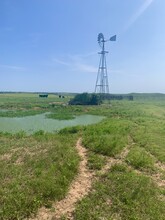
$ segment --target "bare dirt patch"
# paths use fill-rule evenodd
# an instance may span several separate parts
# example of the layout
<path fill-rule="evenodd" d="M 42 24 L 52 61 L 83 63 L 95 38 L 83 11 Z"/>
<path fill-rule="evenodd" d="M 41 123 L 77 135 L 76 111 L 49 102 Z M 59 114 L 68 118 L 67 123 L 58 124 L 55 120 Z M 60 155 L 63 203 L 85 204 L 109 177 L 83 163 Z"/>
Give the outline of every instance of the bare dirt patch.
<path fill-rule="evenodd" d="M 102 175 L 103 174 L 104 174 L 109 170 L 110 170 L 111 167 L 116 164 L 120 164 L 122 163 L 129 152 L 129 148 L 127 147 L 125 147 L 122 152 L 118 155 L 117 154 L 116 158 L 110 157 L 105 156 L 106 161 L 106 165 L 102 168 L 103 169 L 98 172 Z"/>
<path fill-rule="evenodd" d="M 20 150 L 20 148 L 13 148 L 15 149 L 12 149 L 8 152 L 10 153 L 6 153 L 0 156 L 0 160 L 1 160 L 4 161 L 2 160 L 9 161 L 10 160 L 14 153 Z"/>
<path fill-rule="evenodd" d="M 1 156 L 0 155 L 0 160 L 4 160 L 7 161 L 11 159 L 12 155 L 12 154 L 7 153 L 9 154 L 5 154 Z"/>
<path fill-rule="evenodd" d="M 163 171 L 165 171 L 165 164 L 159 161 L 154 165 L 157 167 L 157 168 Z"/>

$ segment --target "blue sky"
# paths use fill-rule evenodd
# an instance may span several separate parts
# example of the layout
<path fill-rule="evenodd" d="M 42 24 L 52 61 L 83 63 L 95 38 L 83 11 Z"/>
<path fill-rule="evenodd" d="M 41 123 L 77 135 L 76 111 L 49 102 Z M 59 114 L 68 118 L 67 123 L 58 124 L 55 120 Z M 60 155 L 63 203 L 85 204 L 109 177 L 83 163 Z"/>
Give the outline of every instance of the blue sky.
<path fill-rule="evenodd" d="M 107 59 L 108 74 L 110 93 L 151 92 L 158 92 L 165 93 L 165 15 L 164 11 L 165 7 L 165 0 L 0 0 L 0 91 L 19 91 L 34 92 L 38 91 L 57 92 L 93 92 L 95 87 L 96 80 L 99 62 L 99 54 L 100 48 L 97 42 L 97 36 L 101 31 L 107 39 L 117 33 L 117 42 L 107 42 L 106 48 L 109 52 Z"/>

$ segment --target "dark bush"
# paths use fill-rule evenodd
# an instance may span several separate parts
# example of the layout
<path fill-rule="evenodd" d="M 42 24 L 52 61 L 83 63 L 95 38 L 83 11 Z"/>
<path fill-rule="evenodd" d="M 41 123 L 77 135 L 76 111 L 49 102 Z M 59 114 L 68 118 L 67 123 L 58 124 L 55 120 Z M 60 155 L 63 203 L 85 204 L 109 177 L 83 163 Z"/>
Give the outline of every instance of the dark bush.
<path fill-rule="evenodd" d="M 74 98 L 69 101 L 69 104 L 72 105 L 99 105 L 101 102 L 100 96 L 96 94 L 93 94 L 83 93 L 81 94 L 77 94 Z"/>

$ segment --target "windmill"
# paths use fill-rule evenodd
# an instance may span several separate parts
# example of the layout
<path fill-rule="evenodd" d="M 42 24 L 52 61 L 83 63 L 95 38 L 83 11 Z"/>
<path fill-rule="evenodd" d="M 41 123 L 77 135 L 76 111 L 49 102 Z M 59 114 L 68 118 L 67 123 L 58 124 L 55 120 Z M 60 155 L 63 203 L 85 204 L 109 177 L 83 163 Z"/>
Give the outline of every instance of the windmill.
<path fill-rule="evenodd" d="M 105 51 L 105 42 L 110 41 L 116 41 L 116 35 L 112 36 L 110 39 L 106 40 L 104 39 L 104 35 L 101 33 L 99 33 L 98 38 L 98 43 L 100 46 L 102 50 L 98 53 L 101 55 L 100 58 L 99 66 L 98 71 L 96 82 L 95 89 L 95 93 L 104 94 L 109 94 L 109 90 L 108 77 L 107 72 L 106 57 L 106 53 L 108 53 L 108 51 Z"/>

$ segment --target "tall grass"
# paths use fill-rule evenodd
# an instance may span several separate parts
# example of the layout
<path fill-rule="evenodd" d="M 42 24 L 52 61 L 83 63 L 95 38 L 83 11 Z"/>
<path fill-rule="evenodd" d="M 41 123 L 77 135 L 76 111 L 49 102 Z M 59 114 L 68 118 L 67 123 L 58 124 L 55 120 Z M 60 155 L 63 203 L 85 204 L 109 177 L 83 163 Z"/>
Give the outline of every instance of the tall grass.
<path fill-rule="evenodd" d="M 76 174 L 79 160 L 77 153 L 74 147 L 75 145 L 75 137 L 72 135 L 62 135 L 46 134 L 42 132 L 39 132 L 34 135 L 28 137 L 20 135 L 2 135 L 1 133 L 0 140 L 1 145 L 0 152 L 0 183 L 1 187 L 0 192 L 0 204 L 1 210 L 0 215 L 0 219 L 21 219 L 27 217 L 32 213 L 36 212 L 38 208 L 42 206 L 51 207 L 51 202 L 57 200 L 62 199 L 66 193 L 71 182 Z"/>
<path fill-rule="evenodd" d="M 123 119 L 125 120 L 113 119 L 108 119 L 110 120 L 105 120 L 97 125 L 98 126 L 92 125 L 88 126 L 88 128 L 84 131 L 83 136 L 83 142 L 84 146 L 97 153 L 98 153 L 109 156 L 115 156 L 115 155 L 120 153 L 124 147 L 128 144 L 128 135 L 130 131 L 132 123 L 130 121 Z"/>

